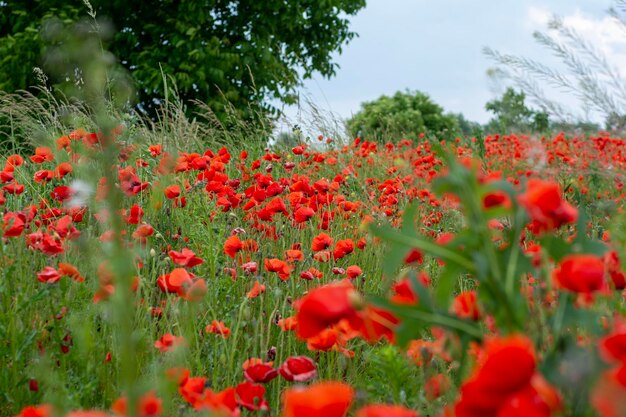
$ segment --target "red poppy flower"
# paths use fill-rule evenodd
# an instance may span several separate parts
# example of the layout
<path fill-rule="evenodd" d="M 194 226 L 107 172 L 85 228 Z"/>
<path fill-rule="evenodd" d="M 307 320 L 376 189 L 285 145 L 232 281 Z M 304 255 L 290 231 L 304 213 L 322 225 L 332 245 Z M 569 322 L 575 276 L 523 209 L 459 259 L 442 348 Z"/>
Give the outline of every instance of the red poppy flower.
<path fill-rule="evenodd" d="M 307 221 L 312 218 L 315 214 L 315 212 L 312 208 L 303 206 L 296 210 L 294 214 L 294 220 L 298 223 L 303 223 Z"/>
<path fill-rule="evenodd" d="M 20 413 L 16 417 L 53 417 L 53 409 L 51 405 L 47 404 L 36 406 L 29 406 L 22 409 Z"/>
<path fill-rule="evenodd" d="M 477 296 L 476 291 L 465 291 L 458 294 L 455 298 L 453 302 L 453 310 L 456 315 L 461 318 L 464 318 L 476 321 L 480 319 L 481 315 L 478 305 Z"/>
<path fill-rule="evenodd" d="M 274 368 L 270 365 L 265 363 L 259 363 L 253 365 L 247 366 L 244 370 L 244 378 L 248 381 L 254 383 L 267 383 L 273 379 L 278 376 L 278 370 Z"/>
<path fill-rule="evenodd" d="M 461 386 L 461 397 L 455 406 L 456 417 L 518 416 L 550 416 L 552 410 L 560 407 L 560 402 L 557 392 L 535 372 L 536 364 L 535 355 L 530 340 L 521 336 L 514 335 L 506 338 L 495 338 L 487 340 L 484 351 L 479 358 L 479 363 L 472 377 Z"/>
<path fill-rule="evenodd" d="M 136 415 L 140 417 L 159 417 L 162 413 L 162 400 L 155 395 L 154 392 L 150 391 L 138 399 Z M 127 416 L 127 397 L 121 397 L 112 404 L 111 409 L 112 411 L 121 416 Z"/>
<path fill-rule="evenodd" d="M 45 183 L 52 180 L 54 176 L 54 173 L 50 170 L 41 170 L 34 173 L 33 179 L 36 183 L 40 184 Z"/>
<path fill-rule="evenodd" d="M 71 164 L 67 162 L 62 162 L 55 168 L 54 173 L 54 177 L 60 179 L 64 178 L 66 175 L 73 172 L 73 168 Z"/>
<path fill-rule="evenodd" d="M 184 338 L 180 336 L 175 336 L 170 333 L 167 333 L 154 343 L 155 348 L 159 349 L 162 352 L 167 352 L 173 349 L 178 346 L 184 345 L 186 342 Z"/>
<path fill-rule="evenodd" d="M 263 411 L 269 410 L 269 405 L 264 397 L 265 389 L 262 385 L 249 382 L 243 382 L 235 387 L 235 395 L 237 404 L 251 411 L 265 410 Z"/>
<path fill-rule="evenodd" d="M 201 258 L 197 257 L 194 252 L 187 248 L 183 248 L 181 253 L 173 250 L 168 253 L 173 262 L 178 265 L 186 267 L 191 268 L 204 262 Z"/>
<path fill-rule="evenodd" d="M 608 361 L 612 360 L 626 363 L 626 318 L 617 322 L 612 333 L 604 338 L 600 342 L 600 350 L 604 358 Z"/>
<path fill-rule="evenodd" d="M 228 256 L 234 259 L 237 253 L 243 249 L 243 244 L 237 235 L 233 235 L 226 240 L 224 244 L 224 253 Z"/>
<path fill-rule="evenodd" d="M 214 392 L 210 389 L 205 389 L 200 397 L 193 405 L 195 410 L 202 411 L 208 411 L 209 415 L 213 415 L 223 417 L 238 417 L 240 414 L 237 404 L 235 388 L 230 387 L 220 392 Z"/>
<path fill-rule="evenodd" d="M 318 383 L 307 387 L 298 387 L 286 390 L 283 396 L 284 404 L 283 417 L 345 417 L 352 402 L 354 395 L 354 391 L 349 385 L 339 382 L 334 382 L 331 381 Z"/>
<path fill-rule="evenodd" d="M 332 237 L 325 233 L 321 233 L 314 237 L 312 243 L 312 251 L 316 252 L 321 251 L 326 249 L 332 245 L 334 241 Z"/>
<path fill-rule="evenodd" d="M 520 195 L 518 198 L 519 203 L 526 209 L 533 223 L 532 228 L 538 232 L 553 230 L 563 225 L 575 222 L 578 217 L 577 209 L 562 199 L 560 187 L 557 183 L 553 182 L 536 179 L 532 179 L 528 181 L 526 193 Z"/>
<path fill-rule="evenodd" d="M 274 272 L 278 274 L 279 278 L 283 281 L 288 280 L 292 271 L 292 267 L 291 267 L 285 262 L 278 259 L 275 258 L 271 259 L 264 259 L 264 269 L 269 272 Z"/>
<path fill-rule="evenodd" d="M 24 185 L 16 182 L 3 186 L 2 190 L 9 194 L 15 195 L 19 195 L 23 193 L 25 189 Z"/>
<path fill-rule="evenodd" d="M 248 262 L 246 263 L 241 265 L 241 267 L 244 271 L 246 274 L 250 275 L 256 273 L 258 269 L 258 264 L 255 262 Z"/>
<path fill-rule="evenodd" d="M 336 241 L 334 252 L 333 250 L 333 257 L 336 259 L 340 259 L 353 252 L 354 250 L 354 244 L 352 239 L 347 239 L 343 240 Z"/>
<path fill-rule="evenodd" d="M 206 333 L 210 333 L 217 334 L 222 336 L 226 339 L 230 336 L 231 332 L 229 328 L 225 326 L 224 322 L 222 321 L 213 320 L 211 324 L 207 325 L 205 329 Z"/>
<path fill-rule="evenodd" d="M 246 293 L 246 297 L 250 299 L 255 298 L 261 294 L 265 292 L 266 287 L 258 282 L 260 281 L 255 281 L 255 282 L 252 289 Z"/>
<path fill-rule="evenodd" d="M 35 155 L 31 156 L 30 159 L 33 163 L 40 164 L 47 161 L 52 161 L 54 160 L 54 156 L 51 149 L 48 147 L 37 147 L 35 150 Z"/>
<path fill-rule="evenodd" d="M 301 272 L 300 277 L 301 278 L 306 280 L 321 279 L 324 275 L 324 273 L 315 268 L 310 267 L 307 271 L 305 271 Z"/>
<path fill-rule="evenodd" d="M 180 187 L 177 185 L 172 185 L 165 188 L 164 191 L 165 196 L 169 199 L 174 199 L 180 196 L 181 192 Z"/>
<path fill-rule="evenodd" d="M 81 275 L 77 268 L 73 265 L 68 263 L 59 263 L 58 266 L 59 273 L 64 276 L 66 276 L 70 277 L 74 280 L 80 282 L 84 281 L 84 279 Z"/>
<path fill-rule="evenodd" d="M 158 277 L 157 282 L 158 286 L 163 292 L 170 293 L 176 293 L 179 295 L 184 295 L 187 287 L 188 288 L 193 285 L 193 281 L 192 277 L 189 272 L 182 268 L 176 268 L 169 274 L 163 275 Z"/>
<path fill-rule="evenodd" d="M 361 276 L 363 272 L 361 268 L 360 267 L 356 265 L 352 265 L 347 268 L 345 272 L 346 272 L 347 277 L 351 279 L 355 279 L 360 276 Z"/>
<path fill-rule="evenodd" d="M 142 224 L 133 232 L 132 237 L 138 240 L 142 243 L 144 244 L 147 242 L 147 238 L 153 235 L 154 233 L 154 229 L 151 225 L 147 224 Z"/>
<path fill-rule="evenodd" d="M 143 216 L 144 212 L 142 208 L 137 204 L 134 204 L 129 211 L 128 215 L 125 219 L 128 224 L 137 224 L 141 223 Z"/>
<path fill-rule="evenodd" d="M 52 191 L 50 195 L 52 199 L 57 200 L 55 201 L 63 202 L 71 198 L 73 194 L 73 190 L 68 186 L 58 186 Z"/>
<path fill-rule="evenodd" d="M 25 226 L 25 222 L 26 218 L 22 213 L 8 212 L 3 217 L 4 224 L 3 225 L 4 234 L 2 235 L 5 237 L 16 237 L 21 235 L 24 230 Z"/>
<path fill-rule="evenodd" d="M 577 293 L 590 293 L 602 289 L 605 284 L 605 273 L 604 262 L 602 258 L 594 255 L 580 254 L 569 255 L 562 259 L 558 267 L 553 272 L 553 278 L 561 287 Z"/>
<path fill-rule="evenodd" d="M 55 268 L 48 266 L 38 273 L 37 272 L 37 277 L 39 282 L 47 283 L 51 284 L 60 281 L 61 275 Z"/>
<path fill-rule="evenodd" d="M 317 370 L 315 362 L 310 358 L 306 356 L 293 356 L 286 359 L 279 369 L 280 374 L 284 379 L 288 381 L 305 382 L 317 377 Z"/>
<path fill-rule="evenodd" d="M 295 303 L 297 311 L 296 317 L 298 322 L 297 331 L 298 337 L 305 339 L 315 336 L 330 326 L 335 324 L 344 318 L 352 321 L 357 320 L 357 313 L 354 307 L 352 298 L 355 293 L 354 287 L 349 282 L 341 281 L 313 289 L 306 295 Z"/>

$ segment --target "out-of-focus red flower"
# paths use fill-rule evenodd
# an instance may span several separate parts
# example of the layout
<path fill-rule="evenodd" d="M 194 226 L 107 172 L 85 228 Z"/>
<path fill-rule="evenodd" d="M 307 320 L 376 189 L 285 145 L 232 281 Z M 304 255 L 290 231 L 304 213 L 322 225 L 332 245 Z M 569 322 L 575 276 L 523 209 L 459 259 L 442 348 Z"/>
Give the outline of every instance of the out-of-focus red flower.
<path fill-rule="evenodd" d="M 481 315 L 480 309 L 479 309 L 476 291 L 466 291 L 462 292 L 454 298 L 453 305 L 453 311 L 458 317 L 472 320 L 476 321 L 480 319 Z"/>
<path fill-rule="evenodd" d="M 295 303 L 297 311 L 296 317 L 298 322 L 297 333 L 299 338 L 305 339 L 315 336 L 330 326 L 334 325 L 343 319 L 353 320 L 358 320 L 357 313 L 353 305 L 353 294 L 355 294 L 355 289 L 349 282 L 341 281 L 313 289 L 306 295 Z"/>
<path fill-rule="evenodd" d="M 472 375 L 461 387 L 461 396 L 455 407 L 455 417 L 472 417 L 523 416 L 541 416 L 549 417 L 553 412 L 560 408 L 560 398 L 558 394 L 536 371 L 536 360 L 531 341 L 525 337 L 516 335 L 503 338 L 493 338 L 486 341 L 484 351 L 480 354 L 478 364 Z"/>
<path fill-rule="evenodd" d="M 602 289 L 605 285 L 605 273 L 604 262 L 602 258 L 594 255 L 582 254 L 569 255 L 562 259 L 559 265 L 553 272 L 553 278 L 560 287 L 564 288 L 577 293 L 590 293 Z"/>
<path fill-rule="evenodd" d="M 345 417 L 352 402 L 354 395 L 354 391 L 349 385 L 339 382 L 328 381 L 330 382 L 322 382 L 305 387 L 297 387 L 289 389 L 284 392 L 283 399 L 284 406 L 283 411 L 283 417 Z"/>
<path fill-rule="evenodd" d="M 154 343 L 155 348 L 159 349 L 162 352 L 167 352 L 173 349 L 178 346 L 185 345 L 186 341 L 182 336 L 175 336 L 170 333 L 167 333 Z"/>
<path fill-rule="evenodd" d="M 357 265 L 353 265 L 346 268 L 345 272 L 348 278 L 352 279 L 356 279 L 357 277 L 361 276 L 363 272 L 361 268 Z"/>
<path fill-rule="evenodd" d="M 532 221 L 532 229 L 537 232 L 551 231 L 563 225 L 575 222 L 578 217 L 578 213 L 577 209 L 565 201 L 562 197 L 559 185 L 555 182 L 539 180 L 540 179 L 530 179 L 527 184 L 527 192 L 518 196 L 518 201 L 527 211 Z"/>
<path fill-rule="evenodd" d="M 36 274 L 39 282 L 52 284 L 57 282 L 61 279 L 61 274 L 57 270 L 50 266 L 46 266 L 43 270 Z"/>
<path fill-rule="evenodd" d="M 46 404 L 36 406 L 29 406 L 22 409 L 20 413 L 16 417 L 53 417 L 53 409 L 52 405 Z"/>

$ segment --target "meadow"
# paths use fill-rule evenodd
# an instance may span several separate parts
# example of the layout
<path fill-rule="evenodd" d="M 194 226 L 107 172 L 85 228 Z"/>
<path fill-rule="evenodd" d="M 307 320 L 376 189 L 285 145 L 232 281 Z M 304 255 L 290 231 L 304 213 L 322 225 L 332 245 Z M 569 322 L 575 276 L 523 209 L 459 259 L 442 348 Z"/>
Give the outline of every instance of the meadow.
<path fill-rule="evenodd" d="M 208 145 L 171 130 L 151 133 L 119 119 L 113 124 L 76 123 L 72 129 L 46 124 L 34 147 L 15 147 L 3 153 L 0 200 L 3 211 L 0 269 L 0 415 L 25 417 L 186 416 L 400 417 L 431 416 L 481 417 L 626 416 L 626 277 L 620 261 L 626 257 L 624 219 L 625 141 L 603 132 L 593 136 L 492 136 L 443 140 L 428 136 L 375 142 L 361 137 L 346 141 L 322 136 L 293 147 L 266 146 L 245 139 Z"/>

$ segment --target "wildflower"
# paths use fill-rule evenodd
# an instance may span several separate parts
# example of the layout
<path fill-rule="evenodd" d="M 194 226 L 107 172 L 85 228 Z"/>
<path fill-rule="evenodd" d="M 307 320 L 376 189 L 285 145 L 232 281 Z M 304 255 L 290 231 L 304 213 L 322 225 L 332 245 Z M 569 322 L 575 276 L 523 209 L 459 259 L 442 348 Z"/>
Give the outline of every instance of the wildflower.
<path fill-rule="evenodd" d="M 236 386 L 235 391 L 235 396 L 237 404 L 251 411 L 265 410 L 263 411 L 269 410 L 269 405 L 264 397 L 265 389 L 262 385 L 253 383 L 246 381 Z"/>
<path fill-rule="evenodd" d="M 288 381 L 305 382 L 317 377 L 317 371 L 315 363 L 312 359 L 306 356 L 293 356 L 286 359 L 279 369 L 280 374 L 284 379 Z"/>
<path fill-rule="evenodd" d="M 357 313 L 352 304 L 352 296 L 355 292 L 354 287 L 349 282 L 341 281 L 313 289 L 296 303 L 297 314 L 296 317 L 298 322 L 297 331 L 298 337 L 305 339 L 315 336 L 327 328 L 337 323 L 342 319 L 357 320 Z"/>
<path fill-rule="evenodd" d="M 602 289 L 605 284 L 604 274 L 605 276 L 604 262 L 602 258 L 594 255 L 580 254 L 576 254 L 567 256 L 561 260 L 560 264 L 553 272 L 553 278 L 561 287 L 577 293 L 590 293 Z"/>
<path fill-rule="evenodd" d="M 456 315 L 461 318 L 464 318 L 476 321 L 480 319 L 481 315 L 478 305 L 477 296 L 476 291 L 464 291 L 455 297 L 453 303 L 453 310 Z"/>
<path fill-rule="evenodd" d="M 168 254 L 175 264 L 186 267 L 191 268 L 204 262 L 201 258 L 197 257 L 194 252 L 187 248 L 183 248 L 181 252 L 171 250 Z"/>
<path fill-rule="evenodd" d="M 243 249 L 243 244 L 237 235 L 232 235 L 225 241 L 224 246 L 224 253 L 228 256 L 234 259 L 237 253 Z"/>
<path fill-rule="evenodd" d="M 154 343 L 155 348 L 159 349 L 162 352 L 167 352 L 173 349 L 178 346 L 184 345 L 186 342 L 184 338 L 180 336 L 175 336 L 170 333 L 167 333 L 164 335 Z"/>
<path fill-rule="evenodd" d="M 322 382 L 305 387 L 297 387 L 286 390 L 283 396 L 284 407 L 283 412 L 283 417 L 345 417 L 352 402 L 354 397 L 354 391 L 349 385 L 339 382 L 328 381 L 330 382 Z"/>
<path fill-rule="evenodd" d="M 169 186 L 164 189 L 164 193 L 167 198 L 171 200 L 176 198 L 180 196 L 181 192 L 180 187 L 177 185 L 172 185 L 170 186 Z"/>
<path fill-rule="evenodd" d="M 311 246 L 312 251 L 317 252 L 324 250 L 328 248 L 332 245 L 334 241 L 331 236 L 325 233 L 321 233 L 314 237 L 312 243 L 312 248 Z"/>
<path fill-rule="evenodd" d="M 230 336 L 231 332 L 229 328 L 225 326 L 224 322 L 222 321 L 213 320 L 211 324 L 207 325 L 205 329 L 206 333 L 210 333 L 217 334 L 223 336 L 224 339 L 226 339 Z"/>
<path fill-rule="evenodd" d="M 269 272 L 274 272 L 278 274 L 279 278 L 283 281 L 288 280 L 292 271 L 292 267 L 291 267 L 285 262 L 278 259 L 275 258 L 271 259 L 264 259 L 264 269 Z"/>
<path fill-rule="evenodd" d="M 532 179 L 528 181 L 526 193 L 522 194 L 518 198 L 519 203 L 526 209 L 532 221 L 532 226 L 533 230 L 538 232 L 551 231 L 560 227 L 563 225 L 575 222 L 578 217 L 578 210 L 562 199 L 560 187 L 554 182 Z"/>
<path fill-rule="evenodd" d="M 244 370 L 244 377 L 247 381 L 255 383 L 267 383 L 273 379 L 278 375 L 278 370 L 274 368 L 269 364 L 265 363 L 259 363 L 253 365 L 247 366 Z"/>
<path fill-rule="evenodd" d="M 61 279 L 61 275 L 55 268 L 48 266 L 38 273 L 37 272 L 37 277 L 39 282 L 52 284 L 57 282 Z"/>
<path fill-rule="evenodd" d="M 265 292 L 266 288 L 264 285 L 260 284 L 260 282 L 259 281 L 255 281 L 255 282 L 252 289 L 246 293 L 246 297 L 250 299 L 258 297 L 261 294 Z"/>
<path fill-rule="evenodd" d="M 530 341 L 526 337 L 513 335 L 506 338 L 493 338 L 486 342 L 484 351 L 472 376 L 461 386 L 461 397 L 455 406 L 455 417 L 501 416 L 516 415 L 519 410 L 524 410 L 524 415 L 549 416 L 560 407 L 560 401 L 555 389 L 548 385 L 536 371 L 536 358 Z"/>
<path fill-rule="evenodd" d="M 333 257 L 336 259 L 340 259 L 353 252 L 354 250 L 354 242 L 350 239 L 346 239 L 344 240 L 340 240 L 336 242 L 334 251 L 333 252 Z"/>

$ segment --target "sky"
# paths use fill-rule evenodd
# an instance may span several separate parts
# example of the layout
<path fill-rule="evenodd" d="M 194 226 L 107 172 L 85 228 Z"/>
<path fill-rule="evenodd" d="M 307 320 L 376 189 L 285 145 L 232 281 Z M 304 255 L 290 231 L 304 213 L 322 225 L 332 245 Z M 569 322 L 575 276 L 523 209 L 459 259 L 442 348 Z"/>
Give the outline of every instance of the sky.
<path fill-rule="evenodd" d="M 489 120 L 490 114 L 484 110 L 485 103 L 503 91 L 486 76 L 487 70 L 495 64 L 481 52 L 486 45 L 503 53 L 527 56 L 543 62 L 557 62 L 547 50 L 534 42 L 532 33 L 537 30 L 545 31 L 553 14 L 562 17 L 566 23 L 587 37 L 619 64 L 626 69 L 626 55 L 620 55 L 626 48 L 626 32 L 611 21 L 606 12 L 611 5 L 610 0 L 369 0 L 367 6 L 351 19 L 351 27 L 359 36 L 343 47 L 343 54 L 335 54 L 334 60 L 340 67 L 336 75 L 330 79 L 317 76 L 305 81 L 301 93 L 301 97 L 307 97 L 319 108 L 340 118 L 348 118 L 359 110 L 360 103 L 373 100 L 382 95 L 393 95 L 396 91 L 408 89 L 426 92 L 447 111 L 461 112 L 469 119 L 483 123 Z M 285 109 L 289 120 L 297 120 L 301 115 L 302 106 Z"/>

